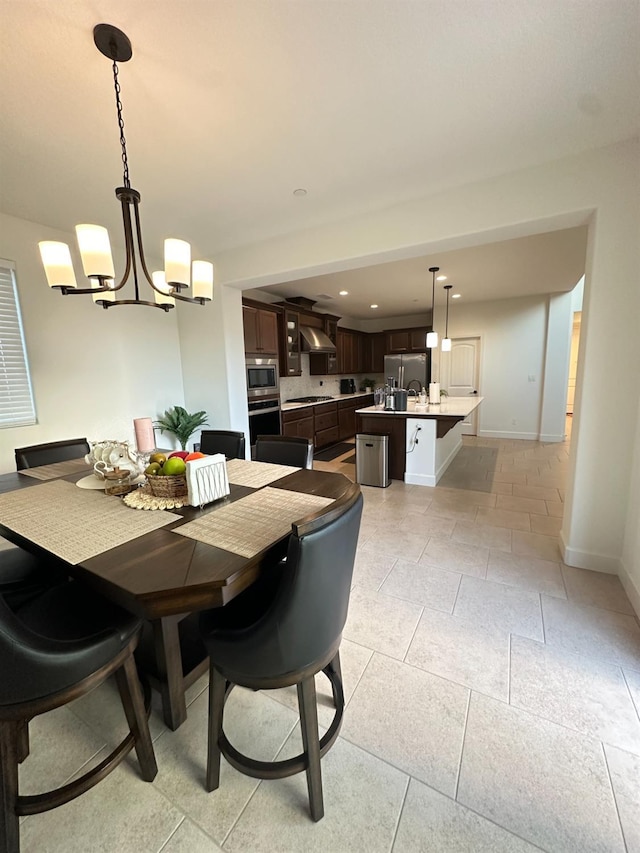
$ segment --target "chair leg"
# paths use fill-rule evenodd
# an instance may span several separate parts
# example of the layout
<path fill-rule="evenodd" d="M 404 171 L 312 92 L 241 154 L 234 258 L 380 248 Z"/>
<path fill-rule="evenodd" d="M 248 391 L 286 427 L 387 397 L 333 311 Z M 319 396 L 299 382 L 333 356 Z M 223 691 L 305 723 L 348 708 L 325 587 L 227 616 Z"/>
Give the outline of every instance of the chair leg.
<path fill-rule="evenodd" d="M 342 676 L 339 650 L 334 657 L 323 671 L 328 674 L 333 673 L 336 677 L 335 679 L 331 679 L 332 690 L 335 708 L 339 708 L 344 706 L 344 695 L 342 685 Z"/>
<path fill-rule="evenodd" d="M 206 790 L 210 792 L 219 788 L 221 755 L 219 740 L 222 730 L 224 705 L 227 686 L 227 681 L 214 667 L 212 662 L 210 668 L 209 693 L 208 743 L 206 782 Z"/>
<path fill-rule="evenodd" d="M 130 730 L 134 735 L 135 748 L 140 766 L 142 778 L 151 783 L 157 774 L 157 766 L 148 725 L 148 720 L 139 679 L 133 655 L 127 657 L 122 666 L 115 673 L 118 687 Z"/>
<path fill-rule="evenodd" d="M 315 683 L 313 675 L 300 681 L 297 686 L 299 709 L 304 753 L 307 757 L 307 766 L 306 770 L 311 816 L 314 821 L 319 821 L 324 815 L 320 754 Z"/>
<path fill-rule="evenodd" d="M 18 794 L 18 756 L 17 745 L 20 724 L 13 721 L 0 721 L 0 805 L 1 809 L 0 820 L 0 850 L 7 853 L 19 853 L 20 846 L 19 829 L 19 819 L 16 809 Z"/>
<path fill-rule="evenodd" d="M 18 725 L 18 730 L 17 734 L 18 740 L 17 752 L 18 756 L 18 762 L 21 763 L 28 757 L 30 751 L 29 734 L 29 720 L 23 720 Z"/>

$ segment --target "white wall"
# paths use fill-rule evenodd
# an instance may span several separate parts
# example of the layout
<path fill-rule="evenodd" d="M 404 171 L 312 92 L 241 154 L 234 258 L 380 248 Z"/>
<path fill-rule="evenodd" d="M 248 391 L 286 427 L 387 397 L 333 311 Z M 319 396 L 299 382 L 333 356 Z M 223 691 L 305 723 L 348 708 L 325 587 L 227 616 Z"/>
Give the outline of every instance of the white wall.
<path fill-rule="evenodd" d="M 85 436 L 90 439 L 134 440 L 133 417 L 155 417 L 169 407 L 184 402 L 179 340 L 175 314 L 139 306 L 122 306 L 106 310 L 94 304 L 90 296 L 63 296 L 47 286 L 37 245 L 40 240 L 61 240 L 71 245 L 78 286 L 85 286 L 80 260 L 74 250 L 75 236 L 12 217 L 0 214 L 0 257 L 14 261 L 38 422 L 31 426 L 0 429 L 0 473 L 15 470 L 14 448 L 37 443 Z M 122 258 L 114 251 L 117 271 L 122 268 Z M 163 445 L 168 446 L 170 436 L 162 436 Z M 193 306 L 194 311 L 207 310 Z"/>
<path fill-rule="evenodd" d="M 178 317 L 186 407 L 190 411 L 205 410 L 208 414 L 208 428 L 240 430 L 249 435 L 241 300 L 242 294 L 240 290 L 215 283 L 214 290 L 214 300 L 203 309 L 194 310 L 194 306 L 178 305 Z M 198 441 L 199 432 L 192 437 L 191 441 Z"/>
<path fill-rule="evenodd" d="M 589 223 L 588 258 L 585 282 L 579 385 L 574 419 L 566 511 L 560 540 L 570 564 L 630 574 L 640 591 L 636 534 L 625 530 L 630 505 L 636 519 L 640 516 L 639 496 L 630 486 L 639 477 L 640 453 L 635 453 L 640 385 L 640 337 L 637 333 L 637 318 L 640 314 L 638 235 L 640 228 L 638 181 L 640 159 L 638 139 L 461 187 L 345 221 L 229 251 L 217 259 L 222 281 L 233 281 L 243 287 L 258 287 L 284 280 L 346 269 L 360 263 L 378 262 L 503 239 L 581 224 Z M 537 352 L 532 355 L 532 373 L 540 377 L 544 354 Z M 609 387 L 607 406 L 601 405 L 601 387 Z"/>
<path fill-rule="evenodd" d="M 538 439 L 541 415 L 543 377 L 547 331 L 547 297 L 536 296 L 479 303 L 456 303 L 449 315 L 449 333 L 452 338 L 480 337 L 480 378 L 478 392 L 486 398 L 478 412 L 479 435 L 500 438 Z M 438 361 L 444 363 L 449 354 L 434 350 L 434 368 L 438 376 Z M 534 376 L 536 381 L 529 381 L 529 376 Z"/>

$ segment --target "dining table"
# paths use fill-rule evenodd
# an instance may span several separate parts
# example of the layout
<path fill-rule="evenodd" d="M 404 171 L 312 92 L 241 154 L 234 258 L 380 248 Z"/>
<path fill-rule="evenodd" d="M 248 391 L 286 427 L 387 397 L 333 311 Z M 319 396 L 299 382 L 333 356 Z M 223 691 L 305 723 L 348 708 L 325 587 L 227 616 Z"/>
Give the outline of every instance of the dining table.
<path fill-rule="evenodd" d="M 71 576 L 143 619 L 148 640 L 140 668 L 160 694 L 165 724 L 174 731 L 185 721 L 187 713 L 185 691 L 207 670 L 208 660 L 193 624 L 201 610 L 225 607 L 285 555 L 292 523 L 327 508 L 350 488 L 351 482 L 343 474 L 288 467 L 246 460 L 227 460 L 229 495 L 203 507 L 182 506 L 168 510 L 130 509 L 120 497 L 106 495 L 103 489 L 76 488 L 86 482 L 88 470 L 82 459 L 0 475 L 0 536 L 34 554 L 47 557 L 56 556 Z"/>

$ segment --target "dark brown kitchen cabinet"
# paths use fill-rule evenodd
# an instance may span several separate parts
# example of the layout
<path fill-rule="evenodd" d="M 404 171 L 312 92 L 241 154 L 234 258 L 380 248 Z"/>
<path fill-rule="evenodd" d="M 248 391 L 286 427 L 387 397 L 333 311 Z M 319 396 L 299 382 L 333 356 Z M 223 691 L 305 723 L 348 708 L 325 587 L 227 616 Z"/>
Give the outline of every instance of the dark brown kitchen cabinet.
<path fill-rule="evenodd" d="M 364 372 L 378 373 L 382 374 L 384 371 L 384 357 L 387 353 L 386 344 L 386 337 L 384 332 L 380 332 L 369 335 L 370 351 L 370 363 Z"/>
<path fill-rule="evenodd" d="M 300 337 L 299 330 L 299 315 L 296 311 L 284 310 L 281 320 L 282 328 L 281 338 L 282 342 L 282 350 L 283 356 L 280 361 L 280 376 L 301 376 L 301 370 Z"/>
<path fill-rule="evenodd" d="M 314 424 L 313 407 L 305 407 L 303 408 L 285 412 L 282 412 L 282 433 L 286 436 L 300 437 L 314 440 Z"/>
<path fill-rule="evenodd" d="M 278 312 L 270 310 L 258 308 L 253 305 L 243 304 L 244 349 L 246 354 L 270 355 L 274 356 L 278 355 Z"/>
<path fill-rule="evenodd" d="M 386 333 L 387 349 L 387 353 L 426 352 L 426 335 L 429 330 L 425 327 L 417 327 L 408 329 L 388 330 Z"/>

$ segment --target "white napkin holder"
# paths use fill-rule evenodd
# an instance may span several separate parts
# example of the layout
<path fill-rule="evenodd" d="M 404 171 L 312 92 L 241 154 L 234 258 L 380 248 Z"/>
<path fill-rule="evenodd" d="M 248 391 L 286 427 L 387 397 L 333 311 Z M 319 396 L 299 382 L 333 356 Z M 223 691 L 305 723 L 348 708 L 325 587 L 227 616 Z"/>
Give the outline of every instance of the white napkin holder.
<path fill-rule="evenodd" d="M 221 454 L 215 454 L 186 462 L 186 475 L 188 494 L 188 501 L 191 506 L 200 507 L 227 496 L 230 492 L 225 456 Z"/>

